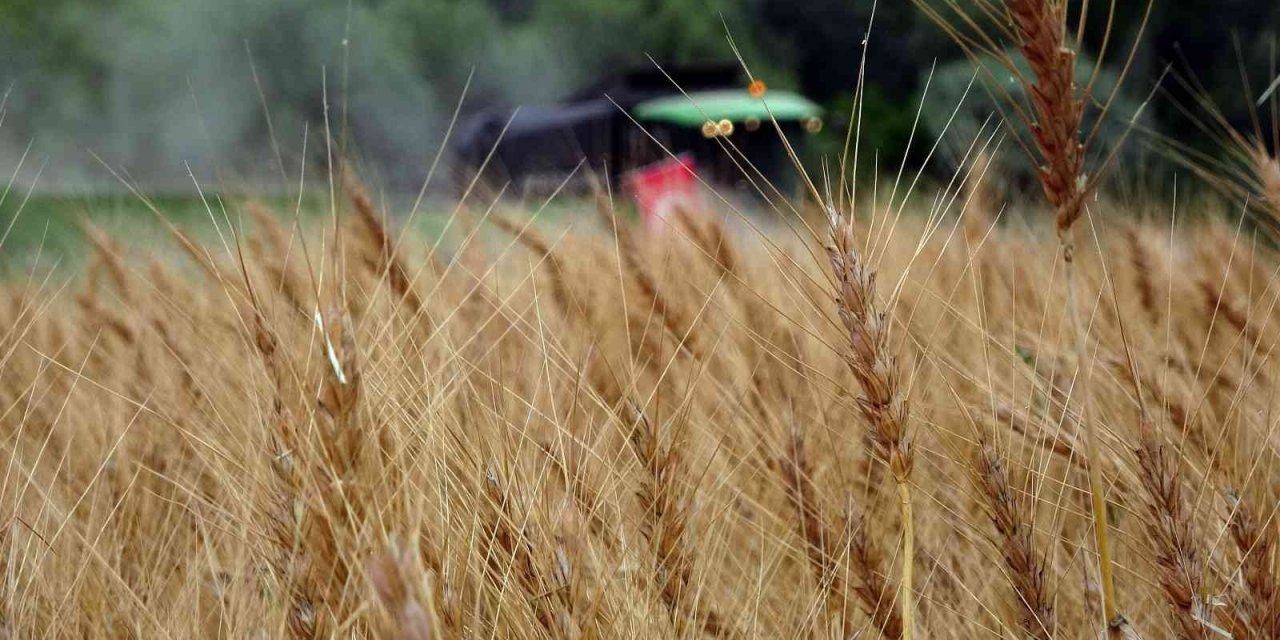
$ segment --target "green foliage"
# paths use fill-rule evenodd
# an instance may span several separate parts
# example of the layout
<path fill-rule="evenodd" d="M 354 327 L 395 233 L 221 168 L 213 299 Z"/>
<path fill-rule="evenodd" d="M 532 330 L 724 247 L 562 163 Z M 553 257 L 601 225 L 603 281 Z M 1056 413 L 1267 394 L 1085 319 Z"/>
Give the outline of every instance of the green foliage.
<path fill-rule="evenodd" d="M 864 124 L 858 133 L 859 166 L 869 167 L 878 161 L 884 170 L 886 162 L 898 163 L 908 145 L 915 114 L 915 110 L 895 102 L 879 85 L 867 85 L 861 107 L 861 120 Z M 822 159 L 832 160 L 844 157 L 850 122 L 857 128 L 857 122 L 851 119 L 852 94 L 831 99 L 826 105 L 825 125 L 822 131 L 810 139 L 807 150 L 807 165 L 815 168 Z M 859 172 L 867 176 L 869 170 Z M 849 148 L 850 160 L 853 149 Z"/>
<path fill-rule="evenodd" d="M 442 139 L 445 123 L 474 68 L 466 108 L 554 101 L 604 76 L 655 61 L 666 64 L 732 59 L 726 26 L 755 74 L 776 88 L 795 88 L 828 108 L 828 129 L 815 139 L 818 152 L 842 149 L 850 99 L 858 75 L 863 35 L 872 23 L 862 146 L 887 158 L 901 155 L 922 87 L 921 71 L 939 61 L 925 113 L 926 134 L 937 133 L 972 75 L 973 67 L 909 2 L 875 3 L 859 0 L 375 0 L 119 0 L 103 3 L 74 0 L 7 0 L 0 3 L 0 90 L 13 86 L 0 139 L 0 155 L 11 156 L 35 138 L 38 156 L 50 158 L 47 179 L 77 162 L 96 169 L 82 154 L 86 147 L 168 187 L 188 181 L 185 162 L 200 175 L 257 175 L 262 168 L 242 160 L 274 157 L 250 67 L 247 43 L 290 167 L 296 167 L 304 125 L 318 132 L 323 118 L 322 75 L 343 141 L 354 141 L 389 177 L 415 181 Z M 1256 82 L 1269 66 L 1280 4 L 1263 0 L 1159 0 L 1150 18 L 1127 85 L 1134 95 L 1144 95 L 1166 60 L 1186 59 L 1231 122 L 1248 126 L 1247 104 L 1231 50 L 1233 32 Z M 971 94 L 949 136 L 948 146 L 966 145 L 996 104 L 987 92 L 1007 90 L 999 71 Z M 1145 13 L 1145 2 L 1117 4 L 1107 63 L 1123 60 Z M 1171 100 L 1152 105 L 1153 126 L 1166 132 L 1184 126 Z M 1115 139 L 1136 103 L 1130 95 L 1100 132 L 1102 144 Z M 1108 11 L 1092 10 L 1085 49 L 1100 48 Z M 1116 74 L 1107 69 L 1095 93 L 1101 96 Z M 1020 161 L 1017 151 L 1007 144 L 1005 158 Z"/>
<path fill-rule="evenodd" d="M 1027 155 L 1018 144 L 1019 138 L 1030 145 L 1030 133 L 1016 111 L 1011 108 L 1009 97 L 1027 113 L 1031 113 L 1029 98 L 1017 78 L 995 58 L 984 55 L 975 62 L 960 60 L 940 66 L 928 82 L 927 94 L 919 97 L 923 104 L 921 122 L 929 140 L 942 138 L 942 151 L 949 160 L 958 163 L 976 140 L 979 149 L 989 138 L 993 143 L 1003 137 L 1005 142 L 995 157 L 989 175 L 1021 184 L 1033 182 L 1034 177 Z M 1086 132 L 1097 131 L 1090 148 L 1095 158 L 1101 158 L 1118 148 L 1122 162 L 1135 162 L 1143 153 L 1142 146 L 1126 140 L 1136 116 L 1143 127 L 1151 127 L 1150 115 L 1140 109 L 1142 88 L 1128 85 L 1115 97 L 1105 116 L 1101 109 L 1118 87 L 1119 76 L 1113 69 L 1103 66 L 1094 77 L 1096 61 L 1085 54 L 1077 60 L 1076 75 L 1080 93 L 1091 86 L 1091 98 L 1085 108 L 1082 130 Z M 1017 63 L 1019 73 L 1031 75 L 1017 51 L 1009 51 L 1010 57 Z"/>

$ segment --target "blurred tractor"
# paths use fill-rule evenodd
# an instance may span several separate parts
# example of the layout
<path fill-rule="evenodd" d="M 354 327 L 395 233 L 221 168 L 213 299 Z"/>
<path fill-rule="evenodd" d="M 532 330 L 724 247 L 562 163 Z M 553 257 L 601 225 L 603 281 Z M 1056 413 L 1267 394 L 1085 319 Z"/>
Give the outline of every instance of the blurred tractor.
<path fill-rule="evenodd" d="M 635 71 L 585 89 L 561 104 L 510 109 L 490 109 L 474 115 L 461 124 L 453 151 L 464 185 L 478 176 L 482 184 L 518 195 L 546 194 L 562 187 L 569 192 L 583 192 L 606 177 L 614 186 L 635 169 L 677 158 L 691 158 L 700 179 L 718 187 L 746 187 L 765 178 L 784 191 L 793 183 L 794 172 L 778 130 L 796 147 L 822 126 L 820 107 L 792 91 L 767 90 L 761 82 L 746 83 L 736 65 L 716 65 Z"/>

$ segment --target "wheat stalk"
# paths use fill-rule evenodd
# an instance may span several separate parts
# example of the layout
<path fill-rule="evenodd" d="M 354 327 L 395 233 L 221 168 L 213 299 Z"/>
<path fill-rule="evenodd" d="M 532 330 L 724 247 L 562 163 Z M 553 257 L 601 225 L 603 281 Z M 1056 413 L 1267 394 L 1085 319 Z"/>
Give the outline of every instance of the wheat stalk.
<path fill-rule="evenodd" d="M 1056 212 L 1055 219 L 1066 273 L 1067 305 L 1075 335 L 1076 361 L 1082 420 L 1085 426 L 1090 500 L 1102 587 L 1104 617 L 1113 634 L 1120 628 L 1122 619 L 1116 599 L 1111 543 L 1108 528 L 1098 428 L 1090 418 L 1090 368 L 1088 364 L 1087 338 L 1076 299 L 1073 227 L 1084 211 L 1084 201 L 1092 183 L 1084 175 L 1084 148 L 1080 140 L 1084 98 L 1076 96 L 1075 75 L 1075 54 L 1065 41 L 1066 3 L 1053 0 L 1008 0 L 1008 11 L 1019 39 L 1018 48 L 1031 69 L 1033 79 L 1019 74 L 1030 97 L 1034 114 L 1026 116 L 1040 165 L 1038 175 L 1045 197 Z"/>

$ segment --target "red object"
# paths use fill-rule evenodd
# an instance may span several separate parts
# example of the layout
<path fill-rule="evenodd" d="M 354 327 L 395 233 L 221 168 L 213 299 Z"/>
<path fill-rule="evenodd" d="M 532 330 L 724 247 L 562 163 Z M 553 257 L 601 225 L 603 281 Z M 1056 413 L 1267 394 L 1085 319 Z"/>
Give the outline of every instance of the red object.
<path fill-rule="evenodd" d="M 676 206 L 684 205 L 695 209 L 700 195 L 695 159 L 689 154 L 681 154 L 629 172 L 624 179 L 626 188 L 636 203 L 640 215 L 649 229 L 655 231 L 666 227 L 666 219 L 673 211 Z"/>

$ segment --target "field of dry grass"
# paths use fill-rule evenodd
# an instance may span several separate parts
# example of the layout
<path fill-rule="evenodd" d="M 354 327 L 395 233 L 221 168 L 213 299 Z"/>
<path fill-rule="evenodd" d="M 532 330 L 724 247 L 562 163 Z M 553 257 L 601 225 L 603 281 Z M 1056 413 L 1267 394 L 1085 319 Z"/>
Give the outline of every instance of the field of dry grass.
<path fill-rule="evenodd" d="M 1279 339 L 1275 249 L 1225 215 L 1196 223 L 1112 221 L 1101 204 L 1077 253 L 1074 301 L 1087 325 L 1087 370 L 1079 374 L 1056 239 L 985 211 L 973 190 L 930 202 L 859 203 L 851 219 L 808 209 L 775 228 L 752 229 L 726 210 L 684 211 L 665 233 L 645 233 L 604 201 L 568 231 L 480 210 L 457 216 L 447 251 L 389 231 L 381 214 L 353 187 L 324 232 L 296 233 L 260 205 L 236 207 L 252 231 L 205 248 L 174 234 L 189 258 L 178 264 L 123 255 L 113 238 L 88 228 L 97 251 L 84 277 L 67 284 L 35 277 L 3 288 L 0 403 L 3 455 L 0 618 L 9 637 L 902 637 L 900 479 L 909 484 L 913 513 L 911 613 L 917 637 L 1095 637 L 1104 629 L 1086 469 L 1095 463 L 1104 481 L 1119 610 L 1139 637 L 1276 637 L 1276 508 L 1280 496 L 1272 352 Z M 1086 457 L 1084 417 L 1097 427 L 1099 458 Z M 1076 395 L 1088 376 L 1087 413 Z"/>
<path fill-rule="evenodd" d="M 1080 115 L 1097 101 L 1075 76 L 1065 2 L 1009 0 L 1002 15 L 1029 99 L 1018 112 L 1045 197 L 997 195 L 979 152 L 948 185 L 919 189 L 911 175 L 860 187 L 810 183 L 802 205 L 773 200 L 778 215 L 767 223 L 720 202 L 677 210 L 663 229 L 644 229 L 618 210 L 607 193 L 557 225 L 470 198 L 437 237 L 412 232 L 412 222 L 377 207 L 351 175 L 330 176 L 329 214 L 296 225 L 264 203 L 237 202 L 209 217 L 216 232 L 197 240 L 158 217 L 172 250 L 127 251 L 112 233 L 84 224 L 92 255 L 80 278 L 39 269 L 0 285 L 0 637 L 345 638 L 1207 638 L 1280 638 L 1277 508 L 1280 504 L 1279 376 L 1270 360 L 1280 340 L 1280 256 L 1270 222 L 1280 220 L 1280 164 L 1261 136 L 1223 136 L 1242 171 L 1214 173 L 1228 199 L 1133 208 L 1099 195 L 1108 150 L 1095 148 Z"/>

